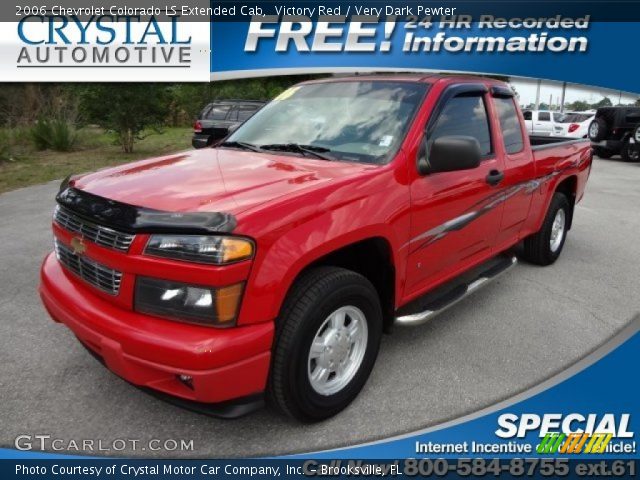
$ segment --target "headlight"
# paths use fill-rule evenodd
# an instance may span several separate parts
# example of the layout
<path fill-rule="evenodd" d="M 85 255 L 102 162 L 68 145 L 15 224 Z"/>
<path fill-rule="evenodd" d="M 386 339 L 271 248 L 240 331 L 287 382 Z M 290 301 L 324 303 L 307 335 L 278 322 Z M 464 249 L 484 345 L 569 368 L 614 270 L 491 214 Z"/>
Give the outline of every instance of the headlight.
<path fill-rule="evenodd" d="M 222 327 L 234 326 L 237 315 L 244 284 L 242 283 L 219 288 L 204 286 L 195 286 L 177 282 L 138 276 L 136 283 L 134 307 L 136 311 L 143 313 L 175 320 L 179 320 L 206 325 Z"/>
<path fill-rule="evenodd" d="M 145 249 L 146 254 L 191 262 L 221 265 L 235 262 L 251 258 L 254 252 L 253 242 L 244 238 L 225 236 L 168 235 L 158 234 L 150 237 Z"/>

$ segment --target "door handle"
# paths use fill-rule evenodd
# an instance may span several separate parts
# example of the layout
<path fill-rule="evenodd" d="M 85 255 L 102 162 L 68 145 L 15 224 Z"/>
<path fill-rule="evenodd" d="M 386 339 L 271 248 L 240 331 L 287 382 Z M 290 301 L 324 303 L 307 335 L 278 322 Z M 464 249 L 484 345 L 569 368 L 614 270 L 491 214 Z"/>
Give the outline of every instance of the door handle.
<path fill-rule="evenodd" d="M 496 185 L 500 183 L 504 178 L 504 173 L 500 171 L 494 169 L 490 171 L 486 177 L 486 182 L 491 185 Z"/>

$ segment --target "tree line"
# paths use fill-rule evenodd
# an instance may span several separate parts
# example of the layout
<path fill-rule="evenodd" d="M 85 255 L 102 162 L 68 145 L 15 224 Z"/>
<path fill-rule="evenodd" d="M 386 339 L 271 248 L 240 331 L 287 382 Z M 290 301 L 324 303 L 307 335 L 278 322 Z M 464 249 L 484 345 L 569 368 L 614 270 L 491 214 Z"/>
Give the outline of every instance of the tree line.
<path fill-rule="evenodd" d="M 49 84 L 35 83 L 5 84 L 0 91 L 0 128 L 8 130 L 20 128 L 29 132 L 29 138 L 38 150 L 48 149 L 66 151 L 72 148 L 76 130 L 88 125 L 96 125 L 112 133 L 124 152 L 132 152 L 135 143 L 145 132 L 158 131 L 167 126 L 189 126 L 208 102 L 218 99 L 228 98 L 241 99 L 271 99 L 292 85 L 313 77 L 307 76 L 282 76 L 267 78 L 238 80 L 209 83 L 159 83 Z"/>
<path fill-rule="evenodd" d="M 88 125 L 96 125 L 113 134 L 115 139 L 126 153 L 133 151 L 135 142 L 150 132 L 159 131 L 164 127 L 189 126 L 208 102 L 218 99 L 254 99 L 269 100 L 294 84 L 318 76 L 280 76 L 209 83 L 139 83 L 51 84 L 35 83 L 5 84 L 0 91 L 0 150 L 13 129 L 19 128 L 27 132 L 29 140 L 37 150 L 49 149 L 67 151 L 73 148 L 77 130 Z M 606 97 L 595 104 L 590 104 L 585 101 L 577 101 L 565 105 L 565 111 L 584 111 L 614 104 Z M 539 109 L 549 109 L 549 105 L 542 103 Z M 499 77 L 508 82 L 508 77 Z M 640 106 L 640 98 L 635 104 Z"/>
<path fill-rule="evenodd" d="M 592 110 L 597 110 L 597 108 L 614 106 L 614 104 L 610 98 L 605 96 L 604 98 L 594 103 L 590 103 L 585 100 L 577 100 L 573 102 L 564 103 L 564 111 L 581 112 Z M 558 106 L 552 106 L 542 101 L 539 105 L 539 110 L 549 110 L 558 109 Z M 621 105 L 622 106 L 640 106 L 640 98 L 633 103 Z M 532 103 L 526 106 L 527 109 L 534 109 L 535 105 Z"/>

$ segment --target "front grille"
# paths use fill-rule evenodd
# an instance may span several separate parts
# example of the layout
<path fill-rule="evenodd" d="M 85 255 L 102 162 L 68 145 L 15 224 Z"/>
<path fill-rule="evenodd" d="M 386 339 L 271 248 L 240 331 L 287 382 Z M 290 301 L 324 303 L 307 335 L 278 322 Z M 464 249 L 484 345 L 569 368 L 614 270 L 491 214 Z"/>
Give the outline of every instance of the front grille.
<path fill-rule="evenodd" d="M 54 221 L 63 228 L 73 233 L 79 234 L 84 238 L 101 246 L 127 252 L 133 240 L 134 235 L 120 232 L 115 230 L 86 221 L 70 211 L 61 206 L 57 206 L 54 215 Z"/>
<path fill-rule="evenodd" d="M 106 293 L 114 296 L 118 294 L 122 278 L 122 273 L 102 265 L 87 258 L 76 255 L 73 251 L 61 243 L 57 240 L 54 241 L 56 255 L 60 263 L 70 271 L 86 282 Z"/>

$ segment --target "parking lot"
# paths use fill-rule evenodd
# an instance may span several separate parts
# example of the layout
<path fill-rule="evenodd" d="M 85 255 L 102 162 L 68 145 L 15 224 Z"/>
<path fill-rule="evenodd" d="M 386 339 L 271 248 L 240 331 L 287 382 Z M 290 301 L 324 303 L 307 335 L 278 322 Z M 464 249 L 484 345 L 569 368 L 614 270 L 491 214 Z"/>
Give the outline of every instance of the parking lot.
<path fill-rule="evenodd" d="M 300 425 L 266 409 L 234 421 L 216 419 L 181 409 L 143 393 L 106 370 L 83 349 L 68 329 L 51 321 L 41 305 L 37 292 L 39 264 L 51 247 L 50 219 L 58 182 L 17 190 L 0 196 L 0 446 L 13 447 L 16 436 L 43 434 L 66 441 L 101 440 L 109 446 L 117 439 L 139 439 L 141 449 L 151 439 L 193 440 L 193 452 L 131 450 L 129 441 L 125 451 L 95 452 L 112 455 L 224 457 L 281 454 L 343 446 L 414 430 L 469 413 L 516 394 L 575 362 L 619 330 L 640 310 L 640 297 L 637 293 L 640 276 L 640 165 L 596 158 L 584 201 L 577 207 L 573 227 L 558 263 L 546 269 L 522 263 L 495 282 L 426 325 L 412 329 L 397 329 L 393 335 L 384 337 L 378 362 L 364 391 L 345 412 L 321 424 Z"/>

